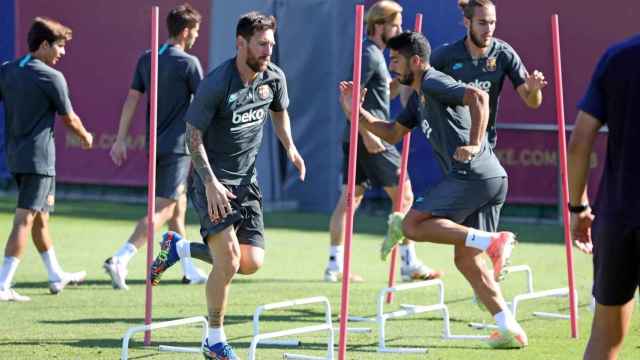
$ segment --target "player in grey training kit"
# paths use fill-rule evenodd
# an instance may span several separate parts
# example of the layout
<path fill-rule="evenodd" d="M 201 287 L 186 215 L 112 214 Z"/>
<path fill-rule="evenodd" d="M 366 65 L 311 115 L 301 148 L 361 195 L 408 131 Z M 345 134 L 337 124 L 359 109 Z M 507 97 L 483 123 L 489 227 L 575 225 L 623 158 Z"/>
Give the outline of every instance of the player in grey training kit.
<path fill-rule="evenodd" d="M 385 0 L 374 3 L 368 10 L 365 18 L 367 35 L 363 42 L 361 84 L 368 90 L 364 99 L 363 107 L 380 119 L 390 119 L 390 99 L 398 96 L 400 85 L 396 79 L 392 80 L 383 53 L 388 40 L 402 31 L 402 7 L 394 1 Z M 355 181 L 354 206 L 358 207 L 363 199 L 366 189 L 370 187 L 382 187 L 390 198 L 392 203 L 392 209 L 400 209 L 401 215 L 408 211 L 413 201 L 411 182 L 407 179 L 404 185 L 403 199 L 398 199 L 397 194 L 401 157 L 395 146 L 385 142 L 361 127 L 359 131 Z M 343 247 L 345 232 L 344 228 L 347 192 L 343 185 L 340 197 L 331 216 L 330 227 L 330 249 L 329 260 L 324 272 L 324 281 L 335 282 L 342 280 L 344 255 Z M 403 281 L 423 280 L 439 277 L 441 273 L 431 269 L 418 259 L 413 241 L 406 239 L 400 247 L 401 262 L 400 271 Z M 344 186 L 348 182 L 348 169 L 350 126 L 347 125 L 344 133 L 342 177 Z M 363 281 L 362 277 L 352 272 L 349 280 L 354 282 Z M 383 250 L 382 258 L 386 259 L 388 253 Z"/>
<path fill-rule="evenodd" d="M 451 44 L 444 45 L 434 50 L 431 59 L 431 65 L 438 70 L 465 84 L 475 87 L 488 93 L 490 101 L 490 114 L 487 129 L 490 145 L 495 148 L 497 140 L 496 122 L 499 100 L 505 78 L 508 77 L 524 103 L 531 108 L 538 108 L 542 102 L 542 90 L 547 84 L 543 74 L 537 70 L 529 74 L 519 56 L 509 44 L 493 36 L 496 26 L 496 8 L 491 0 L 460 0 L 459 4 L 463 12 L 467 35 L 462 39 Z"/>
<path fill-rule="evenodd" d="M 285 77 L 281 69 L 269 62 L 275 42 L 275 18 L 254 12 L 242 16 L 238 23 L 236 34 L 237 56 L 223 63 L 209 73 L 200 86 L 185 118 L 187 122 L 187 141 L 191 154 L 194 170 L 190 176 L 189 193 L 200 219 L 202 238 L 208 246 L 213 260 L 212 271 L 207 282 L 206 293 L 210 329 L 203 345 L 205 358 L 212 359 L 221 358 L 238 359 L 227 342 L 223 327 L 224 316 L 230 283 L 236 273 L 247 274 L 255 273 L 262 265 L 264 257 L 264 235 L 262 212 L 262 196 L 256 180 L 256 157 L 262 138 L 264 124 L 270 115 L 276 132 L 289 158 L 298 169 L 303 181 L 305 174 L 305 165 L 293 142 L 287 110 L 289 102 Z"/>
<path fill-rule="evenodd" d="M 411 86 L 415 91 L 407 106 L 394 123 L 388 123 L 375 117 L 364 109 L 360 109 L 360 124 L 390 143 L 398 143 L 413 127 L 420 127 L 431 144 L 445 175 L 443 179 L 418 199 L 403 221 L 402 228 L 405 236 L 420 242 L 430 242 L 455 245 L 455 265 L 472 286 L 480 299 L 494 317 L 499 329 L 490 336 L 489 345 L 496 348 L 509 347 L 523 347 L 527 345 L 527 336 L 507 307 L 497 282 L 501 277 L 515 243 L 514 234 L 507 232 L 497 232 L 500 210 L 505 200 L 507 189 L 506 173 L 493 152 L 486 135 L 486 128 L 489 114 L 488 95 L 483 91 L 460 83 L 431 67 L 429 63 L 430 45 L 422 33 L 406 32 L 389 40 L 388 46 L 391 50 L 390 69 L 397 73 L 401 83 Z M 350 112 L 352 85 L 341 82 L 342 105 L 346 112 Z M 486 266 L 482 257 L 484 251 L 491 258 L 494 270 L 493 274 Z"/>
<path fill-rule="evenodd" d="M 158 57 L 158 83 L 156 185 L 156 224 L 157 228 L 167 223 L 169 230 L 177 233 L 183 240 L 178 248 L 183 252 L 189 252 L 189 247 L 186 239 L 185 218 L 187 205 L 186 192 L 186 181 L 190 166 L 190 159 L 185 142 L 186 127 L 184 117 L 193 95 L 198 87 L 203 76 L 203 72 L 199 60 L 194 56 L 186 53 L 194 44 L 198 35 L 201 18 L 200 14 L 189 5 L 179 5 L 171 10 L 166 18 L 170 38 L 160 47 Z M 122 111 L 117 138 L 111 149 L 112 160 L 118 166 L 122 166 L 127 158 L 127 141 L 128 133 L 138 102 L 150 88 L 151 58 L 150 51 L 146 51 L 138 60 L 132 83 Z M 126 289 L 127 264 L 141 246 L 145 245 L 147 237 L 147 217 L 138 221 L 134 231 L 114 255 L 106 260 L 103 267 L 112 280 L 113 289 Z M 186 257 L 180 260 L 184 271 L 183 283 L 205 283 L 206 275 L 192 264 L 190 257 Z M 147 122 L 146 133 L 147 145 L 149 140 L 149 109 L 147 105 Z"/>
<path fill-rule="evenodd" d="M 61 117 L 66 127 L 77 136 L 83 149 L 91 149 L 94 137 L 86 131 L 80 119 L 73 110 L 66 81 L 62 73 L 52 68 L 65 54 L 65 46 L 72 33 L 70 29 L 51 19 L 37 17 L 34 21 L 28 35 L 29 54 L 0 66 L 0 101 L 4 103 L 5 117 L 5 148 L 8 167 L 18 185 L 18 198 L 12 230 L 6 245 L 4 261 L 0 271 L 0 301 L 30 301 L 28 297 L 18 294 L 11 286 L 13 278 L 25 249 L 29 233 L 48 271 L 49 289 L 52 294 L 58 294 L 69 283 L 77 283 L 84 280 L 87 272 L 68 273 L 63 271 L 57 260 L 48 228 L 49 213 L 53 211 L 55 196 L 55 158 L 54 125 L 56 113 Z"/>

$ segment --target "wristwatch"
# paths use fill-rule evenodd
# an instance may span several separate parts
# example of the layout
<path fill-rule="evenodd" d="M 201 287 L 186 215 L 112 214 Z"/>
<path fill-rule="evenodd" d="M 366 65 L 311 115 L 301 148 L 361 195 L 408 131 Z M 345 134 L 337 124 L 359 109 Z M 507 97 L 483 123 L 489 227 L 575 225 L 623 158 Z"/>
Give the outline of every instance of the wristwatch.
<path fill-rule="evenodd" d="M 581 213 L 589 208 L 589 204 L 571 205 L 571 203 L 567 203 L 568 207 L 570 213 Z"/>

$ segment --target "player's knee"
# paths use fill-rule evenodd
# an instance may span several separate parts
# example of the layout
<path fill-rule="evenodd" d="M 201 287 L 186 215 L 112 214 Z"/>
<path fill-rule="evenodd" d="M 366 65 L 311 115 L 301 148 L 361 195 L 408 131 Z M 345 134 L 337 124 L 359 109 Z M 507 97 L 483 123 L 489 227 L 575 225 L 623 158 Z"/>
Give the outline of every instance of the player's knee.
<path fill-rule="evenodd" d="M 16 227 L 30 227 L 34 224 L 35 218 L 35 212 L 33 211 L 16 211 L 15 217 L 14 218 L 13 225 Z"/>
<path fill-rule="evenodd" d="M 264 260 L 253 257 L 246 257 L 241 258 L 239 272 L 240 274 L 247 275 L 254 274 L 262 267 Z"/>
<path fill-rule="evenodd" d="M 224 253 L 217 254 L 216 258 L 214 262 L 214 271 L 218 271 L 225 279 L 231 279 L 238 271 L 240 267 L 240 261 L 241 261 L 239 253 L 235 252 L 230 249 L 227 251 L 222 252 Z"/>

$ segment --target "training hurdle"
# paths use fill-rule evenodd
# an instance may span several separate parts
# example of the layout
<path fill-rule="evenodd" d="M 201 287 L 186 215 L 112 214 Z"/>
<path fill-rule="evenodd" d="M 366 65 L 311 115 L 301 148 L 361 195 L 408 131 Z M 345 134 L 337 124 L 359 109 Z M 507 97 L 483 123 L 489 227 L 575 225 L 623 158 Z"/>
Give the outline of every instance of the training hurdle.
<path fill-rule="evenodd" d="M 518 306 L 521 302 L 531 300 L 552 297 L 568 297 L 569 293 L 569 288 L 559 288 L 540 291 L 535 291 L 533 283 L 533 272 L 529 265 L 517 265 L 507 267 L 506 270 L 509 274 L 521 272 L 526 273 L 526 280 L 527 290 L 526 292 L 515 295 L 508 304 L 513 315 L 517 319 Z M 533 315 L 537 317 L 551 319 L 568 319 L 571 317 L 567 314 L 564 314 L 538 311 L 534 311 Z M 469 326 L 477 329 L 496 328 L 496 325 L 483 323 L 471 322 Z M 478 302 L 478 300 L 474 293 L 474 302 Z"/>
<path fill-rule="evenodd" d="M 160 322 L 129 328 L 125 334 L 122 341 L 122 345 L 121 360 L 128 360 L 128 355 L 129 343 L 132 336 L 137 333 L 147 333 L 152 330 L 192 324 L 202 324 L 202 337 L 199 342 L 202 343 L 207 335 L 208 329 L 208 321 L 202 316 L 196 316 L 198 317 L 193 317 L 175 320 Z M 200 347 L 194 348 L 159 345 L 159 351 L 164 351 L 188 353 L 199 353 L 202 351 Z"/>
<path fill-rule="evenodd" d="M 257 348 L 259 344 L 267 345 L 290 346 L 297 346 L 301 343 L 297 340 L 289 341 L 275 341 L 270 339 L 307 333 L 324 331 L 328 331 L 327 346 L 327 357 L 320 357 L 310 356 L 286 353 L 282 355 L 284 359 L 297 359 L 304 360 L 308 359 L 317 360 L 334 360 L 334 331 L 331 316 L 331 307 L 328 299 L 322 296 L 306 298 L 291 300 L 263 305 L 259 306 L 255 311 L 253 317 L 253 336 L 249 350 L 248 359 L 255 360 Z M 324 322 L 320 324 L 284 330 L 274 332 L 260 333 L 260 316 L 266 311 L 305 305 L 315 304 L 321 302 L 324 306 Z"/>
<path fill-rule="evenodd" d="M 444 302 L 444 283 L 439 279 L 429 280 L 399 285 L 382 289 L 378 295 L 377 304 L 377 312 L 375 320 L 368 318 L 356 318 L 362 321 L 374 321 L 378 324 L 378 352 L 389 353 L 423 353 L 427 352 L 427 348 L 416 348 L 388 347 L 386 344 L 386 320 L 404 317 L 434 311 L 440 311 L 443 318 L 443 333 L 442 338 L 446 340 L 486 340 L 489 336 L 481 335 L 460 335 L 452 334 L 450 323 L 450 316 L 447 305 Z M 402 304 L 400 310 L 384 313 L 384 307 L 386 302 L 386 298 L 389 294 L 404 291 L 430 287 L 438 287 L 439 294 L 438 303 L 429 305 L 412 305 Z"/>

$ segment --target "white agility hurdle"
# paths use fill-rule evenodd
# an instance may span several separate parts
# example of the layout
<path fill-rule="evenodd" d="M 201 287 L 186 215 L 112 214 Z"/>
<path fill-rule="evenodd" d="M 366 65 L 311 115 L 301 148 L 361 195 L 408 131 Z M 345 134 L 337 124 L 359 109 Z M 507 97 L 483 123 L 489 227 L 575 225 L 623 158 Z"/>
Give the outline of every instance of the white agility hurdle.
<path fill-rule="evenodd" d="M 532 269 L 527 265 L 518 265 L 516 266 L 510 266 L 506 268 L 507 273 L 526 272 L 526 278 L 527 290 L 526 292 L 515 295 L 508 304 L 513 315 L 517 319 L 518 306 L 521 302 L 525 301 L 551 297 L 567 297 L 569 294 L 569 288 L 559 288 L 541 291 L 534 291 L 533 278 Z M 554 313 L 550 312 L 534 311 L 533 315 L 537 317 L 549 319 L 570 319 L 570 315 L 566 314 Z M 473 322 L 468 324 L 469 326 L 477 329 L 496 328 L 496 325 L 490 324 Z M 477 301 L 475 294 L 474 295 L 474 301 Z"/>
<path fill-rule="evenodd" d="M 327 357 L 322 357 L 310 356 L 286 353 L 282 355 L 284 359 L 317 360 L 334 360 L 334 332 L 331 315 L 331 307 L 328 299 L 323 296 L 319 296 L 268 304 L 259 306 L 256 310 L 253 317 L 253 336 L 249 350 L 248 359 L 255 360 L 257 348 L 258 344 L 268 345 L 291 346 L 297 346 L 301 343 L 297 340 L 289 341 L 275 341 L 271 339 L 299 334 L 324 331 L 328 331 L 327 346 Z M 304 305 L 314 304 L 319 303 L 324 304 L 325 313 L 324 314 L 325 319 L 322 324 L 265 333 L 260 333 L 260 316 L 266 311 Z"/>
<path fill-rule="evenodd" d="M 122 341 L 122 345 L 121 360 L 127 360 L 128 358 L 129 343 L 132 336 L 137 333 L 144 333 L 153 330 L 192 324 L 202 324 L 202 339 L 200 339 L 200 343 L 202 343 L 207 335 L 208 329 L 208 322 L 203 316 L 194 317 L 155 323 L 129 328 L 125 334 Z M 159 351 L 163 351 L 187 353 L 199 353 L 202 351 L 200 346 L 196 348 L 184 347 L 180 347 L 160 345 L 159 347 Z"/>
<path fill-rule="evenodd" d="M 379 339 L 378 352 L 389 353 L 423 353 L 427 352 L 427 348 L 412 348 L 388 347 L 385 342 L 386 336 L 385 326 L 387 320 L 397 318 L 433 311 L 440 311 L 443 318 L 443 339 L 448 340 L 486 340 L 489 336 L 481 335 L 456 335 L 451 333 L 449 312 L 447 306 L 444 302 L 444 284 L 441 279 L 436 279 L 399 285 L 382 289 L 378 296 L 376 321 L 378 325 L 379 333 Z M 439 299 L 438 303 L 430 305 L 401 305 L 401 309 L 393 312 L 385 313 L 384 310 L 385 299 L 388 294 L 420 288 L 433 287 L 435 286 L 439 287 Z M 371 321 L 370 319 L 362 318 L 367 321 Z"/>

